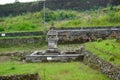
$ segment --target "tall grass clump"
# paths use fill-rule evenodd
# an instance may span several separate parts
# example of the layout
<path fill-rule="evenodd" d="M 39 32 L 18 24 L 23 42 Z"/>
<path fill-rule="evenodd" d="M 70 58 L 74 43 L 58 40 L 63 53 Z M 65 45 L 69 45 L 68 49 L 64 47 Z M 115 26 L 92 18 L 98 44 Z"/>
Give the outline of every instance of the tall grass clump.
<path fill-rule="evenodd" d="M 107 17 L 107 21 L 111 23 L 119 23 L 120 21 L 120 12 L 115 13 L 113 12 L 111 13 L 109 13 Z"/>
<path fill-rule="evenodd" d="M 66 10 L 68 11 L 62 10 L 58 10 L 54 11 L 49 9 L 45 9 L 45 21 L 47 22 L 57 20 L 57 21 L 62 20 L 68 19 L 72 19 L 76 17 L 76 12 L 74 11 Z M 44 15 L 43 11 L 41 11 L 41 12 L 41 16 L 43 19 Z"/>
<path fill-rule="evenodd" d="M 28 31 L 34 29 L 36 26 L 33 24 L 29 22 L 22 22 L 24 23 L 20 23 L 16 24 L 18 23 L 12 24 L 10 25 L 8 29 L 11 30 L 17 31 L 21 31 L 25 30 Z"/>

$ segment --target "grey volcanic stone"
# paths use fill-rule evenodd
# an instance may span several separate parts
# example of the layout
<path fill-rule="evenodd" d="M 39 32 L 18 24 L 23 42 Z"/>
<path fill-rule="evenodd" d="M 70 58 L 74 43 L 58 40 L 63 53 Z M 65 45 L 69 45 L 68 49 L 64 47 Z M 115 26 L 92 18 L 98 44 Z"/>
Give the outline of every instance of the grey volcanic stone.
<path fill-rule="evenodd" d="M 109 62 L 104 60 L 96 55 L 95 55 L 90 52 L 86 51 L 86 56 L 85 54 L 84 61 L 82 61 L 86 64 L 92 64 L 97 65 L 99 69 L 109 77 L 115 80 L 120 80 L 120 67 L 117 66 Z"/>

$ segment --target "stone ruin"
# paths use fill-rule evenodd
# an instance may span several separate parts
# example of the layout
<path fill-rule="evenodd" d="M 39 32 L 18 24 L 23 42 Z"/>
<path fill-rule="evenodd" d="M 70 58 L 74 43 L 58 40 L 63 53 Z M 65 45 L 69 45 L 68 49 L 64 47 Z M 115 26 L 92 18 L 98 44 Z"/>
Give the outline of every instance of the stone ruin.
<path fill-rule="evenodd" d="M 58 55 L 56 54 L 61 54 L 61 52 L 62 51 L 58 50 L 57 46 L 58 38 L 58 34 L 56 30 L 49 30 L 47 34 L 48 48 L 45 52 L 45 54 L 52 55 L 56 55 L 54 54 Z"/>
<path fill-rule="evenodd" d="M 29 55 L 26 55 L 26 61 L 29 62 L 36 62 L 51 61 L 63 61 L 61 62 L 72 61 L 81 60 L 83 57 L 83 52 L 82 51 L 84 50 L 78 50 L 70 52 L 68 51 L 64 52 L 58 49 L 57 45 L 58 39 L 59 41 L 58 34 L 57 30 L 52 29 L 48 31 L 47 36 L 48 45 L 48 49 L 43 51 L 36 51 Z"/>
<path fill-rule="evenodd" d="M 39 75 L 38 73 L 33 73 L 31 74 L 26 74 L 14 75 L 4 76 L 0 76 L 0 80 L 42 80 Z"/>

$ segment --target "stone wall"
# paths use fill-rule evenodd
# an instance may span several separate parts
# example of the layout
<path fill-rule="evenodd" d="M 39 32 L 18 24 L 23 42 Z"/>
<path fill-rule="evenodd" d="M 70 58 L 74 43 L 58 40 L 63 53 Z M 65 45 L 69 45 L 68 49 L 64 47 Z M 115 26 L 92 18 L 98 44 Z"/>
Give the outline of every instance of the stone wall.
<path fill-rule="evenodd" d="M 33 37 L 29 38 L 12 38 L 8 39 L 10 38 L 3 39 L 5 38 L 1 39 L 0 40 L 0 47 L 2 47 L 3 45 L 3 48 L 6 44 L 8 46 L 19 45 L 23 44 L 36 43 L 45 43 L 45 38 L 41 37 Z"/>
<path fill-rule="evenodd" d="M 92 27 L 93 26 L 89 27 L 85 26 L 87 27 L 78 27 L 80 26 L 74 27 L 67 27 L 69 28 L 62 26 L 64 27 L 56 28 L 56 30 L 74 30 L 87 29 L 109 29 L 110 30 L 116 28 L 116 29 L 120 29 L 120 26 L 102 26 L 104 27 L 100 26 L 96 26 Z"/>
<path fill-rule="evenodd" d="M 0 37 L 18 37 L 19 36 L 20 37 L 20 36 L 41 36 L 41 35 L 45 35 L 46 33 L 42 31 L 34 31 L 34 32 L 11 32 L 11 33 L 9 32 L 8 34 L 7 32 L 0 32 Z M 63 32 L 64 30 L 69 30 L 70 31 L 70 30 L 88 30 L 89 29 L 91 31 L 95 29 L 107 29 L 107 30 L 112 31 L 112 29 L 116 29 L 117 30 L 117 29 L 120 30 L 120 27 L 119 26 L 111 26 L 111 27 L 110 26 L 106 26 L 106 27 L 83 27 L 83 28 L 82 27 L 76 27 L 77 28 L 69 27 L 69 28 L 65 28 L 66 27 L 56 28 L 56 30 L 61 30 L 60 32 Z M 5 34 L 5 36 L 2 36 L 2 34 Z M 63 31 L 62 30 L 63 30 Z"/>
<path fill-rule="evenodd" d="M 2 34 L 5 34 L 6 37 L 10 37 L 23 36 L 39 36 L 44 34 L 44 32 L 42 31 L 37 31 L 35 32 L 20 32 L 8 33 L 0 33 L 0 37 L 2 37 Z"/>
<path fill-rule="evenodd" d="M 22 61 L 25 60 L 25 56 L 28 55 L 29 55 L 33 52 L 31 51 L 22 52 L 24 51 L 18 51 L 20 52 L 13 52 L 1 53 L 0 51 L 0 61 L 3 61 L 1 62 L 6 61 L 7 61 L 11 59 L 18 61 Z"/>
<path fill-rule="evenodd" d="M 116 38 L 120 36 L 120 29 L 116 30 L 106 29 L 101 30 L 103 29 L 98 30 L 100 29 L 85 29 L 81 30 L 63 30 L 62 32 L 62 30 L 58 32 L 59 34 L 59 42 L 62 43 L 75 42 L 76 43 L 77 42 L 81 43 L 91 41 L 95 41 L 99 38 L 105 39 L 110 38 Z"/>
<path fill-rule="evenodd" d="M 26 74 L 18 75 L 6 76 L 0 76 L 0 80 L 42 80 L 39 78 L 39 74 L 37 73 L 33 74 Z"/>
<path fill-rule="evenodd" d="M 24 51 L 19 52 L 21 51 L 17 52 L 10 52 L 4 53 L 0 53 L 0 56 L 9 56 L 14 57 L 12 56 L 22 57 L 32 53 L 31 51 L 23 52 Z"/>
<path fill-rule="evenodd" d="M 118 38 L 120 35 L 120 28 L 104 28 L 106 29 L 100 28 L 96 28 L 98 29 L 90 28 L 92 29 L 88 28 L 90 29 L 76 29 L 72 30 L 74 29 L 70 30 L 72 29 L 62 30 L 57 30 L 59 38 L 59 41 L 57 42 L 62 43 L 78 43 L 76 42 L 81 43 L 91 41 L 95 41 L 99 38 L 105 39 L 110 38 Z M 6 45 L 18 45 L 26 43 L 35 43 L 42 42 L 42 43 L 46 41 L 46 36 L 41 34 L 41 32 L 25 32 L 27 33 L 23 32 L 25 33 L 10 33 L 6 34 L 6 37 L 2 37 L 0 40 L 0 46 L 1 44 L 0 48 L 3 44 L 3 46 Z M 25 37 L 18 38 L 14 38 L 17 36 L 31 36 L 31 38 L 23 38 Z M 40 36 L 38 37 L 33 37 L 35 36 Z M 13 37 L 11 38 L 6 38 L 8 37 Z"/>
<path fill-rule="evenodd" d="M 85 54 L 86 54 L 83 61 L 84 63 L 90 65 L 88 66 L 97 67 L 95 68 L 99 69 L 104 73 L 110 78 L 114 79 L 115 80 L 120 80 L 120 67 L 116 66 L 113 64 L 109 62 L 104 60 L 96 55 L 95 55 L 90 52 L 86 51 Z"/>

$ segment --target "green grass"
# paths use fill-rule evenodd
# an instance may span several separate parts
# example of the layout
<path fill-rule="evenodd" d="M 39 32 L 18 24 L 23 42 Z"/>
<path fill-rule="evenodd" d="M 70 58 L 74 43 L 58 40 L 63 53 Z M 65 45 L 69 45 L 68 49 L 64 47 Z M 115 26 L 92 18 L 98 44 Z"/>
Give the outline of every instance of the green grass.
<path fill-rule="evenodd" d="M 27 52 L 32 52 L 36 50 L 44 50 L 48 48 L 47 42 L 41 42 L 43 43 L 40 42 L 38 43 L 30 43 L 26 44 L 12 45 L 4 45 L 2 46 L 1 44 L 0 49 L 0 54 L 12 52 L 22 52 L 20 51 Z M 78 47 L 82 45 L 80 44 L 63 44 L 65 45 L 61 44 L 58 44 L 58 48 L 63 51 L 67 51 L 65 50 L 69 51 L 72 51 L 78 49 L 80 48 Z"/>
<path fill-rule="evenodd" d="M 47 9 L 46 10 L 46 16 L 45 20 L 46 18 L 45 22 L 46 20 L 45 29 L 43 23 L 44 23 L 43 16 L 44 18 L 43 11 L 32 13 L 28 13 L 21 15 L 15 17 L 11 16 L 4 18 L 0 18 L 2 21 L 0 24 L 0 31 L 6 32 L 21 31 L 40 31 L 47 30 L 53 22 L 57 20 L 72 19 L 76 17 L 75 13 L 76 15 L 76 12 L 74 11 L 66 11 L 62 10 L 54 11 Z"/>
<path fill-rule="evenodd" d="M 101 9 L 88 11 L 83 11 L 79 12 L 81 11 L 65 10 L 55 10 L 57 11 L 46 9 L 46 19 L 45 28 L 43 24 L 44 20 L 43 20 L 44 18 L 43 11 L 32 13 L 28 13 L 16 16 L 2 17 L 0 19 L 1 23 L 0 21 L 0 32 L 9 32 L 26 31 L 41 31 L 49 29 L 49 27 L 50 27 L 53 22 L 55 26 L 55 27 L 59 28 L 63 27 L 67 28 L 72 27 L 92 27 L 97 26 L 95 27 L 100 26 L 102 27 L 107 26 L 120 26 L 120 6 L 114 6 L 113 8 L 109 7 Z"/>
<path fill-rule="evenodd" d="M 86 43 L 87 47 L 87 49 L 95 54 L 96 54 L 102 58 L 108 61 L 112 62 L 112 63 L 117 65 L 120 66 L 120 43 L 118 42 L 114 39 L 112 40 L 106 40 L 98 42 L 92 42 Z M 113 57 L 114 59 L 114 61 L 111 61 L 110 58 Z M 101 51 L 98 50 L 99 48 L 100 50 Z"/>
<path fill-rule="evenodd" d="M 47 49 L 47 43 L 43 42 L 38 42 L 40 43 L 29 43 L 16 45 L 0 45 L 3 47 L 0 47 L 0 54 L 12 52 L 32 52 L 36 50 L 43 50 Z"/>
<path fill-rule="evenodd" d="M 107 78 L 105 74 L 103 74 L 100 72 L 96 70 L 94 70 L 85 65 L 80 62 L 63 63 L 24 63 L 13 61 L 9 62 L 0 63 L 0 75 L 5 75 L 20 74 L 31 73 L 38 72 L 43 79 L 46 80 L 95 80 L 93 79 L 100 80 L 111 80 Z"/>
<path fill-rule="evenodd" d="M 107 78 L 106 75 L 101 73 L 101 72 L 94 69 L 92 69 L 85 65 L 80 62 L 61 63 L 26 63 L 18 62 L 11 60 L 9 61 L 4 61 L 0 62 L 0 75 L 7 75 L 18 74 L 33 73 L 38 72 L 42 78 L 46 79 L 47 80 L 95 80 L 93 79 L 100 80 L 111 80 Z M 118 56 L 116 58 L 115 56 L 115 61 L 112 61 L 112 63 L 117 64 L 119 67 L 120 63 L 120 57 L 119 59 L 120 51 L 120 43 L 116 42 L 116 40 L 114 39 L 112 40 L 105 40 L 97 42 L 94 42 L 86 43 L 87 49 L 96 54 L 102 58 L 109 61 L 111 55 L 114 54 Z M 1 48 L 0 49 L 1 53 L 7 52 L 22 51 L 27 51 L 42 50 L 47 49 L 47 44 L 42 45 L 38 44 L 26 44 L 22 45 L 18 45 L 9 47 Z M 62 50 L 68 50 L 70 51 L 74 49 L 78 49 L 80 45 L 84 45 L 82 44 L 59 44 L 58 47 Z M 94 46 L 103 50 L 111 52 L 113 54 L 106 54 L 99 51 L 93 48 L 94 45 L 96 45 Z M 45 76 L 44 74 L 45 72 Z"/>

